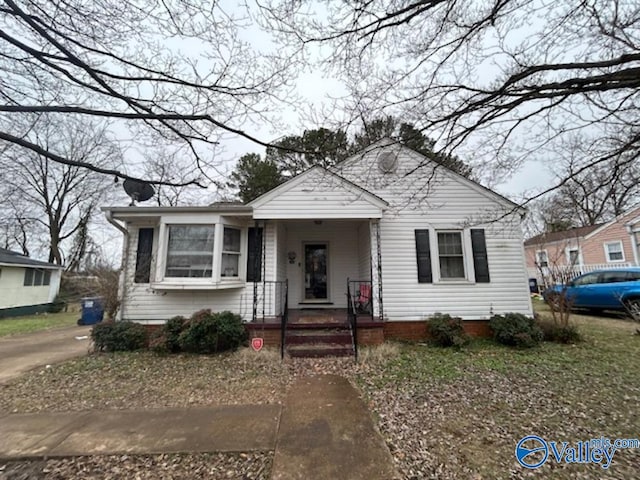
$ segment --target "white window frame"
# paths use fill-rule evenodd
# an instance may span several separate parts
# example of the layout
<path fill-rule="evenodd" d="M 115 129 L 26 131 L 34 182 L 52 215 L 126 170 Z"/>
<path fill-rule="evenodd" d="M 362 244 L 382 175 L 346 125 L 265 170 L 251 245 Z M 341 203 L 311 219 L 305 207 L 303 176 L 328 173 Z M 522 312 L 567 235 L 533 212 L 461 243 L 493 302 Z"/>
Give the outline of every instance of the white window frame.
<path fill-rule="evenodd" d="M 473 257 L 471 243 L 471 235 L 469 229 L 436 227 L 437 228 L 429 228 L 431 249 L 432 252 L 431 257 L 433 283 L 475 283 L 475 272 L 473 266 Z M 464 277 L 456 278 L 443 278 L 440 269 L 440 256 L 438 240 L 438 233 L 459 233 L 461 236 L 464 273 Z"/>
<path fill-rule="evenodd" d="M 565 251 L 566 259 L 566 264 L 569 265 L 578 266 L 582 265 L 582 254 L 581 250 L 579 246 L 574 246 L 576 247 L 566 247 Z M 574 264 L 572 264 L 571 259 L 571 252 L 577 252 L 577 262 Z"/>
<path fill-rule="evenodd" d="M 246 282 L 246 259 L 247 227 L 245 223 L 232 220 L 219 215 L 209 215 L 205 216 L 193 215 L 166 215 L 161 218 L 158 235 L 158 248 L 155 269 L 155 277 L 152 281 L 152 287 L 159 290 L 166 289 L 201 289 L 234 288 L 244 286 Z M 212 273 L 211 277 L 166 277 L 166 265 L 168 249 L 169 226 L 175 225 L 214 226 Z M 238 264 L 238 277 L 222 277 L 221 272 L 224 226 L 240 229 L 240 250 Z"/>
<path fill-rule="evenodd" d="M 542 249 L 540 250 L 536 250 L 535 255 L 535 265 L 540 268 L 548 268 L 549 266 L 549 259 L 548 250 L 546 249 Z M 540 261 L 540 253 L 544 253 L 546 261 L 546 265 L 542 265 Z"/>
<path fill-rule="evenodd" d="M 623 242 L 620 240 L 615 240 L 617 241 L 604 242 L 603 245 L 604 250 L 606 259 L 607 259 L 607 263 L 616 263 L 625 262 L 625 255 Z M 620 251 L 622 255 L 622 259 L 611 259 L 610 255 L 609 246 L 612 245 L 620 245 Z"/>

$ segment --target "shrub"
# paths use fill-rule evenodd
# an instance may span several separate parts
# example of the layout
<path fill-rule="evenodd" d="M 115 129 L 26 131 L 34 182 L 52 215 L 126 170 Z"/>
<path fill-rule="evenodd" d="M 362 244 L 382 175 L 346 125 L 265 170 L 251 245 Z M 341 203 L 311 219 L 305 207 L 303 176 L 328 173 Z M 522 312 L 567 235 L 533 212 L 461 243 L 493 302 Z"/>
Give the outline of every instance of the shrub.
<path fill-rule="evenodd" d="M 432 341 L 437 345 L 445 347 L 461 347 L 467 344 L 469 340 L 468 336 L 464 331 L 462 319 L 458 317 L 452 317 L 448 314 L 435 313 L 427 320 L 428 328 Z"/>
<path fill-rule="evenodd" d="M 543 333 L 543 337 L 544 341 L 566 344 L 572 344 L 582 341 L 582 337 L 576 326 L 573 324 L 560 325 L 552 319 L 544 317 L 536 316 L 536 323 Z"/>
<path fill-rule="evenodd" d="M 97 324 L 92 328 L 91 335 L 96 350 L 113 352 L 118 351 L 131 351 L 140 349 L 145 347 L 147 338 L 145 327 L 139 324 L 127 321 L 113 322 L 108 321 Z"/>
<path fill-rule="evenodd" d="M 499 343 L 511 346 L 530 348 L 538 345 L 543 338 L 543 333 L 540 328 L 536 325 L 534 319 L 518 313 L 508 313 L 504 315 L 494 315 L 490 320 L 490 327 L 493 331 L 494 339 Z"/>
<path fill-rule="evenodd" d="M 67 303 L 60 294 L 58 294 L 53 301 L 49 306 L 48 311 L 50 313 L 59 313 L 63 311 L 66 307 Z"/>
<path fill-rule="evenodd" d="M 193 353 L 214 353 L 227 350 L 235 350 L 246 340 L 246 333 L 240 316 L 227 311 L 213 314 L 210 310 L 202 310 L 193 314 L 191 318 L 185 323 L 178 339 L 179 346 L 183 351 Z"/>
<path fill-rule="evenodd" d="M 162 329 L 154 330 L 150 336 L 148 344 L 149 349 L 159 354 L 165 354 L 170 352 L 167 345 L 167 339 L 165 331 L 163 327 Z"/>
<path fill-rule="evenodd" d="M 166 351 L 172 353 L 176 353 L 180 351 L 180 343 L 179 338 L 184 329 L 187 322 L 187 318 L 180 316 L 170 318 L 163 327 L 162 330 L 166 343 Z"/>

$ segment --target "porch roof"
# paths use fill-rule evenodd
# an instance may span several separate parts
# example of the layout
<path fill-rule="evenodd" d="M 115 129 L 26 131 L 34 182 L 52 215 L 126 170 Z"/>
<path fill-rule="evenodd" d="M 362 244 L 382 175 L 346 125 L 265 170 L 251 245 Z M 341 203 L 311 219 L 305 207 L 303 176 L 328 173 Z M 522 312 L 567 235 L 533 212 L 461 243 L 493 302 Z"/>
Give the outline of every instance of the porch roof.
<path fill-rule="evenodd" d="M 318 166 L 315 166 L 285 183 L 268 192 L 247 205 L 253 207 L 253 218 L 258 219 L 338 219 L 361 218 L 381 218 L 384 210 L 389 205 L 386 201 L 335 173 Z"/>

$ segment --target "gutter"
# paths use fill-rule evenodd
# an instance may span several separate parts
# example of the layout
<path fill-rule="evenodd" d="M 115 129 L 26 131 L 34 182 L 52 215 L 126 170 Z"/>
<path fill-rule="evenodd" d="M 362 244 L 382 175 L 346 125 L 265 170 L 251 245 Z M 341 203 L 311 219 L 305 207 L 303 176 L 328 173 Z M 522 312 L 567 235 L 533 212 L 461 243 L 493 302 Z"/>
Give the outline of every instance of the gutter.
<path fill-rule="evenodd" d="M 114 219 L 112 210 L 104 210 L 107 221 L 116 228 L 123 234 L 123 246 L 121 266 L 121 270 L 119 278 L 118 291 L 118 297 L 120 301 L 120 307 L 116 315 L 116 320 L 119 321 L 124 318 L 124 310 L 125 306 L 124 297 L 128 255 L 129 251 L 129 236 L 127 228 L 122 225 Z"/>

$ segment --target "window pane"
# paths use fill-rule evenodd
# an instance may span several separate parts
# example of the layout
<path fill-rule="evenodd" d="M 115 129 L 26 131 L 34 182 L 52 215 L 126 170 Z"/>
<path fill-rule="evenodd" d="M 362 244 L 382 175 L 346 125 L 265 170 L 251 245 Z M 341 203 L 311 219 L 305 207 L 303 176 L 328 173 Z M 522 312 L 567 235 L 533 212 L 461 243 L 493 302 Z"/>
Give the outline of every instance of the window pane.
<path fill-rule="evenodd" d="M 621 243 L 617 242 L 615 243 L 611 243 L 607 244 L 607 248 L 610 260 L 623 260 L 623 256 Z"/>
<path fill-rule="evenodd" d="M 238 277 L 239 255 L 235 254 L 222 254 L 221 277 Z"/>
<path fill-rule="evenodd" d="M 214 237 L 214 225 L 171 225 L 169 229 L 169 234 L 166 271 L 166 277 L 212 277 L 212 268 Z"/>
<path fill-rule="evenodd" d="M 571 265 L 575 265 L 579 263 L 579 252 L 576 250 L 570 250 L 569 253 L 569 261 Z"/>
<path fill-rule="evenodd" d="M 463 257 L 444 257 L 440 256 L 440 269 L 442 278 L 465 278 L 464 271 Z"/>
<path fill-rule="evenodd" d="M 438 248 L 440 267 L 440 274 L 442 279 L 465 278 L 464 262 L 462 244 L 462 236 L 460 232 L 438 232 Z"/>
<path fill-rule="evenodd" d="M 460 233 L 456 232 L 449 233 L 438 233 L 438 239 L 439 251 L 440 255 L 462 255 L 462 244 L 461 237 Z"/>
<path fill-rule="evenodd" d="M 44 276 L 43 285 L 47 286 L 50 285 L 51 271 L 49 270 L 47 270 L 44 272 Z"/>
<path fill-rule="evenodd" d="M 34 286 L 41 286 L 43 283 L 43 271 L 41 270 L 35 270 L 34 273 Z"/>
<path fill-rule="evenodd" d="M 235 228 L 225 227 L 224 230 L 223 251 L 234 252 L 240 252 L 240 240 L 241 234 L 240 230 Z"/>
<path fill-rule="evenodd" d="M 33 269 L 27 268 L 25 270 L 24 282 L 23 285 L 26 286 L 32 286 L 33 284 Z"/>

